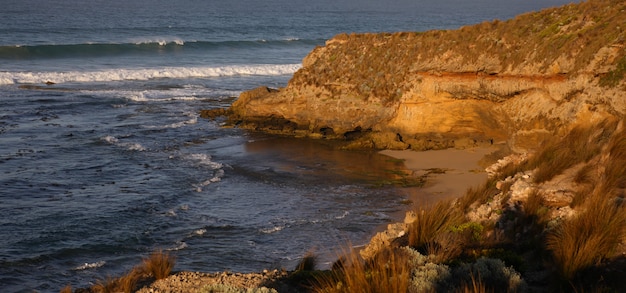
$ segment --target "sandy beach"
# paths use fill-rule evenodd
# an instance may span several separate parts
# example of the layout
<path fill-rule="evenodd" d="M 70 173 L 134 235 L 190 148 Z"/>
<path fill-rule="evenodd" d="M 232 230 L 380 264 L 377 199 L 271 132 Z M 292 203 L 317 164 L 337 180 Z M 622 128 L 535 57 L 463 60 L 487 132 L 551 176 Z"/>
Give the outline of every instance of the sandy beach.
<path fill-rule="evenodd" d="M 403 160 L 406 168 L 413 171 L 414 176 L 419 176 L 429 173 L 427 181 L 423 187 L 407 188 L 401 189 L 405 196 L 409 200 L 415 205 L 426 205 L 434 203 L 440 200 L 461 197 L 469 187 L 476 186 L 480 184 L 486 180 L 487 176 L 483 166 L 480 163 L 486 155 L 498 151 L 498 147 L 479 147 L 467 149 L 456 149 L 434 150 L 419 152 L 407 150 L 384 150 L 380 153 L 397 159 Z"/>

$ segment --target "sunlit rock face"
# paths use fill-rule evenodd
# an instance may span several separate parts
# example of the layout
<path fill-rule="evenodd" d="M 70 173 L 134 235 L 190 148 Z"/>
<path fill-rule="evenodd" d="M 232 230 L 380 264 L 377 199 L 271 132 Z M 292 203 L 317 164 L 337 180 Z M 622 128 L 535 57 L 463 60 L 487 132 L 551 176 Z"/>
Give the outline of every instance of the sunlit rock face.
<path fill-rule="evenodd" d="M 626 20 L 623 1 L 608 1 L 574 4 L 521 15 L 511 20 L 487 22 L 450 31 L 431 31 L 420 33 L 341 34 L 315 49 L 303 61 L 303 67 L 296 73 L 285 88 L 275 90 L 262 87 L 243 93 L 229 110 L 229 122 L 241 127 L 282 134 L 340 140 L 346 148 L 414 149 L 418 150 L 454 147 L 460 148 L 506 141 L 514 151 L 530 151 L 548 137 L 565 132 L 575 124 L 596 122 L 608 116 L 623 116 L 626 111 L 626 88 L 623 77 L 626 66 L 624 45 Z"/>

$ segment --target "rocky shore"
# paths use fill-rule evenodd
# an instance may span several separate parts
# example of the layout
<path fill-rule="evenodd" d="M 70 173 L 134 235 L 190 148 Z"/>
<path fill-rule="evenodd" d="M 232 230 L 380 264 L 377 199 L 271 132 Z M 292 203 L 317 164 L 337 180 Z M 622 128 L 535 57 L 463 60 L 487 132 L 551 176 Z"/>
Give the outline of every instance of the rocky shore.
<path fill-rule="evenodd" d="M 565 137 L 578 127 L 588 127 L 595 131 L 578 138 L 587 142 L 619 145 L 619 139 L 609 139 L 613 134 L 623 132 L 623 118 L 626 114 L 626 97 L 625 2 L 615 0 L 595 0 L 521 15 L 511 20 L 487 22 L 454 30 L 417 33 L 345 34 L 337 36 L 311 52 L 285 88 L 275 89 L 261 87 L 244 93 L 226 110 L 206 111 L 206 115 L 227 115 L 228 125 L 283 135 L 337 140 L 343 148 L 369 148 L 392 150 L 472 149 L 478 147 L 504 146 L 501 160 L 488 167 L 483 175 L 489 179 L 487 199 L 469 202 L 464 210 L 469 222 L 491 229 L 483 236 L 496 242 L 506 238 L 515 243 L 533 243 L 576 214 L 583 194 L 595 194 L 596 183 L 604 181 L 608 157 L 622 159 L 621 155 L 602 145 L 592 154 L 572 166 L 568 165 L 551 178 L 541 179 L 540 166 L 527 163 L 541 145 L 558 137 Z M 289 276 L 288 272 L 272 271 L 255 274 L 220 274 L 179 273 L 145 288 L 139 292 L 195 292 L 205 285 L 223 284 L 244 290 L 257 287 L 286 293 L 296 289 L 279 281 Z M 366 259 L 385 248 L 404 241 L 415 216 L 409 212 L 404 222 L 389 225 L 388 229 L 377 234 L 361 255 Z M 531 284 L 547 284 L 555 267 L 528 268 L 526 276 Z M 518 164 L 530 168 L 511 171 L 502 170 Z M 449 194 L 450 198 L 460 197 L 459 190 L 469 187 L 464 185 Z M 625 273 L 620 266 L 606 276 Z M 622 200 L 625 184 L 612 186 L 620 191 Z M 626 252 L 622 243 L 614 256 Z M 530 204 L 538 205 L 536 210 L 528 211 Z M 511 172 L 505 178 L 497 177 L 504 173 Z M 535 230 L 540 222 L 544 230 Z"/>
<path fill-rule="evenodd" d="M 212 273 L 188 272 L 182 272 L 176 273 L 167 278 L 156 281 L 150 285 L 137 291 L 137 293 L 189 293 L 212 292 L 285 292 L 289 293 L 294 292 L 300 292 L 299 288 L 289 285 L 282 280 L 288 276 L 288 272 L 275 270 L 269 271 L 267 270 L 259 273 L 232 273 L 228 272 Z"/>
<path fill-rule="evenodd" d="M 421 152 L 407 151 L 385 151 L 381 153 L 404 161 L 407 168 L 413 171 L 413 176 L 419 177 L 426 172 L 430 172 L 427 185 L 421 188 L 417 194 L 409 195 L 408 200 L 416 204 L 427 205 L 432 204 L 440 200 L 460 197 L 468 188 L 481 184 L 488 176 L 481 164 L 486 157 L 498 151 L 498 147 L 485 147 L 461 150 L 451 149 Z M 275 292 L 287 293 L 307 291 L 304 287 L 289 281 L 289 277 L 294 271 L 288 271 L 284 270 L 267 270 L 256 273 L 245 273 L 227 272 L 213 273 L 191 272 L 178 272 L 167 278 L 156 281 L 136 292 L 142 293 L 211 292 L 210 290 L 232 292 Z M 376 234 L 368 244 L 361 249 L 361 254 L 366 258 L 373 256 L 376 252 L 389 245 L 393 240 L 406 234 L 408 226 L 414 219 L 413 212 L 407 212 L 402 222 L 390 224 L 385 230 Z M 496 164 L 488 169 L 498 168 Z M 441 170 L 433 173 L 433 169 Z"/>

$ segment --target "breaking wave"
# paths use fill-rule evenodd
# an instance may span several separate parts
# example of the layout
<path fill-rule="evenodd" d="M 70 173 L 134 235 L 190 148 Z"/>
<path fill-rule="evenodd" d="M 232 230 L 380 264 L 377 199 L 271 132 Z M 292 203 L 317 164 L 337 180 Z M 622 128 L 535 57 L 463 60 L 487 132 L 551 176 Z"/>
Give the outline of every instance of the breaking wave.
<path fill-rule="evenodd" d="M 172 67 L 141 69 L 113 69 L 97 71 L 78 71 L 56 72 L 0 72 L 0 84 L 38 84 L 51 82 L 54 83 L 80 83 L 101 82 L 162 79 L 168 78 L 172 79 L 201 78 L 253 75 L 263 75 L 268 76 L 292 74 L 300 68 L 302 64 L 256 64 L 252 65 L 231 65 L 212 67 Z"/>

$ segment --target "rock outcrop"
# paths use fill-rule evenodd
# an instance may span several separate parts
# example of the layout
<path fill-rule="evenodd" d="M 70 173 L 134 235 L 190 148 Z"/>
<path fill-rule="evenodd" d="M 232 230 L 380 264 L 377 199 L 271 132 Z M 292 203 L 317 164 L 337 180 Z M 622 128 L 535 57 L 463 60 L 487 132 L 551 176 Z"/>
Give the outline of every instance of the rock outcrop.
<path fill-rule="evenodd" d="M 342 140 L 347 148 L 411 149 L 418 150 L 469 146 L 507 141 L 514 151 L 532 150 L 542 140 L 555 134 L 567 132 L 571 125 L 598 121 L 608 116 L 623 116 L 626 112 L 626 86 L 624 82 L 626 59 L 624 44 L 626 37 L 626 2 L 619 0 L 591 0 L 586 2 L 521 15 L 511 20 L 487 22 L 450 31 L 431 31 L 420 33 L 341 34 L 315 49 L 303 60 L 303 67 L 296 73 L 285 88 L 273 90 L 263 87 L 242 94 L 229 109 L 229 122 L 240 127 L 282 134 Z"/>

